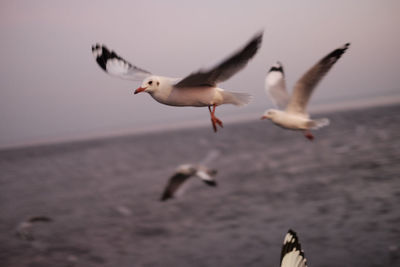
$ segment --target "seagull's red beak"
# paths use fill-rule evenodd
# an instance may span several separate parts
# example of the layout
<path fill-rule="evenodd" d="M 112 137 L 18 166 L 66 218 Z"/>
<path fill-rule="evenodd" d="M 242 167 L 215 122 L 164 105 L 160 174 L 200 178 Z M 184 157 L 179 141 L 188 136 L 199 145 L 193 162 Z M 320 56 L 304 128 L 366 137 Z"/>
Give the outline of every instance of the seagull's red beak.
<path fill-rule="evenodd" d="M 262 120 L 267 119 L 269 118 L 266 116 L 262 116 L 260 119 Z"/>
<path fill-rule="evenodd" d="M 146 90 L 146 88 L 140 87 L 136 89 L 134 93 L 135 94 L 142 92 Z"/>

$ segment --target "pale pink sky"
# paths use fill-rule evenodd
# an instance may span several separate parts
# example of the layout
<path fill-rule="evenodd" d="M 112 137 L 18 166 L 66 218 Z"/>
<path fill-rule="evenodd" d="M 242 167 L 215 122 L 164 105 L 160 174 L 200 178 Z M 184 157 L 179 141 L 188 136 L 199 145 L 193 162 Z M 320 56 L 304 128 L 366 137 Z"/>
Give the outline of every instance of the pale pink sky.
<path fill-rule="evenodd" d="M 104 43 L 134 64 L 160 75 L 182 77 L 202 67 L 211 67 L 243 45 L 257 31 L 264 28 L 264 40 L 260 51 L 245 69 L 220 86 L 229 90 L 250 92 L 255 98 L 246 108 L 223 106 L 216 111 L 221 119 L 247 113 L 262 112 L 272 104 L 264 93 L 264 80 L 266 72 L 277 59 L 284 64 L 289 89 L 302 73 L 324 55 L 347 42 L 351 42 L 351 47 L 321 83 L 313 96 L 311 104 L 331 103 L 350 99 L 354 100 L 399 93 L 400 67 L 399 1 L 294 1 L 290 2 L 276 1 L 146 1 L 0 1 L 1 60 L 0 69 L 0 147 L 28 143 L 34 141 L 119 131 L 188 120 L 209 120 L 207 108 L 177 108 L 160 105 L 147 95 L 133 95 L 133 90 L 140 84 L 110 77 L 103 73 L 95 63 L 90 48 L 94 42 Z"/>

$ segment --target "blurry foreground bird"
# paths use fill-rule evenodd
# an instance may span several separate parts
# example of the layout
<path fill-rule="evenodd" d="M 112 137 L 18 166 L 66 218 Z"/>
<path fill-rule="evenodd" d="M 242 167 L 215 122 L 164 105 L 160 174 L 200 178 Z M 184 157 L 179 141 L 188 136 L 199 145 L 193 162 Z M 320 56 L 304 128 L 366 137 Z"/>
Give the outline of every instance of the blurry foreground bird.
<path fill-rule="evenodd" d="M 301 245 L 298 239 L 296 232 L 290 229 L 286 235 L 284 239 L 283 245 L 282 248 L 280 261 L 281 267 L 307 267 L 307 261 L 305 257 L 304 253 L 301 248 Z"/>

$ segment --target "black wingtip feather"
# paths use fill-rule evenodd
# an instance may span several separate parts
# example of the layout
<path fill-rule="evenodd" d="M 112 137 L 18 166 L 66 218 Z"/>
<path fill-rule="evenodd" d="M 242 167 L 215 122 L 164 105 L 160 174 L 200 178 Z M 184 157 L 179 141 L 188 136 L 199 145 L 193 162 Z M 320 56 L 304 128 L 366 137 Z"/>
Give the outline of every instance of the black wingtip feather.
<path fill-rule="evenodd" d="M 256 33 L 253 39 L 253 41 L 255 41 L 259 46 L 262 42 L 263 36 L 263 31 L 258 31 L 260 32 Z"/>
<path fill-rule="evenodd" d="M 299 251 L 299 253 L 304 259 L 305 257 L 304 251 L 302 251 L 300 242 L 296 233 L 296 232 L 291 229 L 289 229 L 288 232 L 291 236 L 292 234 L 292 239 L 288 241 L 287 242 L 286 237 L 285 235 L 285 240 L 283 245 L 282 248 L 280 261 L 282 264 L 282 261 L 284 257 L 287 253 L 289 253 L 294 250 L 297 251 Z"/>
<path fill-rule="evenodd" d="M 337 49 L 336 49 L 326 56 L 323 60 L 329 60 L 334 59 L 334 62 L 336 62 L 345 52 L 349 47 L 350 45 L 350 43 L 346 43 L 345 45 Z"/>
<path fill-rule="evenodd" d="M 99 43 L 94 44 L 96 45 L 92 45 L 92 46 L 91 49 L 92 47 L 92 52 L 95 50 L 100 48 L 100 47 Z"/>
<path fill-rule="evenodd" d="M 108 49 L 105 45 L 101 45 L 98 43 L 95 44 L 97 45 L 93 45 L 92 48 L 92 53 L 93 51 L 101 49 L 101 53 L 100 54 L 96 56 L 96 61 L 101 68 L 105 71 L 107 72 L 107 68 L 106 67 L 107 61 L 111 58 L 116 58 L 120 59 L 120 57 L 113 51 L 108 50 Z"/>
<path fill-rule="evenodd" d="M 210 186 L 215 186 L 213 187 L 217 186 L 217 182 L 215 181 L 208 180 L 204 180 L 205 183 Z"/>
<path fill-rule="evenodd" d="M 255 54 L 261 45 L 263 37 L 263 31 L 261 31 L 257 33 L 249 43 L 246 47 L 246 48 L 249 47 L 253 46 L 253 48 L 254 54 Z"/>
<path fill-rule="evenodd" d="M 284 73 L 282 64 L 278 61 L 278 62 L 269 69 L 268 73 L 274 71 L 278 71 Z"/>
<path fill-rule="evenodd" d="M 165 192 L 160 199 L 161 202 L 164 202 L 168 200 L 173 198 L 173 197 L 169 192 Z"/>
<path fill-rule="evenodd" d="M 161 199 L 160 197 L 160 201 L 163 202 L 164 202 L 170 198 L 168 197 L 164 197 L 164 195 Z"/>
<path fill-rule="evenodd" d="M 261 45 L 263 36 L 263 31 L 261 31 L 256 34 L 255 35 L 242 50 L 242 56 L 247 58 L 249 59 L 253 57 L 257 52 Z"/>

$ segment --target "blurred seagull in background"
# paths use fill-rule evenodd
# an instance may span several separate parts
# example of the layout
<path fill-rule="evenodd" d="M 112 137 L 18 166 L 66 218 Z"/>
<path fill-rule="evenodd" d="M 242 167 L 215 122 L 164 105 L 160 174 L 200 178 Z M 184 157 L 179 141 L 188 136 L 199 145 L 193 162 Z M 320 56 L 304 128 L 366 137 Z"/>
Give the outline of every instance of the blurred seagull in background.
<path fill-rule="evenodd" d="M 248 104 L 251 98 L 250 94 L 244 93 L 229 92 L 218 87 L 218 83 L 226 81 L 235 74 L 246 66 L 248 62 L 257 52 L 262 42 L 262 32 L 257 34 L 241 49 L 211 69 L 194 72 L 182 79 L 173 78 L 153 75 L 150 72 L 133 65 L 119 56 L 113 51 L 108 50 L 104 45 L 97 44 L 92 46 L 92 52 L 99 66 L 106 72 L 111 75 L 126 79 L 134 80 L 138 81 L 143 80 L 141 86 L 135 90 L 135 94 L 142 92 L 147 92 L 157 101 L 163 104 L 174 106 L 188 106 L 203 107 L 207 106 L 209 110 L 214 131 L 217 132 L 217 125 L 223 127 L 222 121 L 215 116 L 215 111 L 216 107 L 222 104 L 231 104 L 241 106 Z"/>
<path fill-rule="evenodd" d="M 31 217 L 25 221 L 19 223 L 16 230 L 16 234 L 20 239 L 27 240 L 31 241 L 35 239 L 33 232 L 33 225 L 39 222 L 43 222 L 45 223 L 52 222 L 52 219 L 48 217 L 44 216 L 33 216 L 35 217 Z"/>
<path fill-rule="evenodd" d="M 311 133 L 309 129 L 317 129 L 329 125 L 329 120 L 326 118 L 311 120 L 306 110 L 307 104 L 314 89 L 321 80 L 348 48 L 350 44 L 346 43 L 345 45 L 336 49 L 323 58 L 311 68 L 299 79 L 295 85 L 291 96 L 287 93 L 282 64 L 278 62 L 270 68 L 265 80 L 265 88 L 268 94 L 276 106 L 282 110 L 272 109 L 266 110 L 261 119 L 269 119 L 275 124 L 284 128 L 296 130 L 303 130 L 306 138 L 313 141 L 314 137 Z"/>
<path fill-rule="evenodd" d="M 195 176 L 199 178 L 209 186 L 216 186 L 217 184 L 213 177 L 217 174 L 217 170 L 213 169 L 209 169 L 203 165 L 183 164 L 178 167 L 173 175 L 169 180 L 167 184 L 160 200 L 165 201 L 171 198 L 173 198 L 184 182 L 186 181 L 191 177 Z"/>
<path fill-rule="evenodd" d="M 307 267 L 307 261 L 305 257 L 304 253 L 301 248 L 301 244 L 299 242 L 297 235 L 293 230 L 289 229 L 289 230 L 284 239 L 283 245 L 282 248 L 280 261 L 281 267 Z"/>

